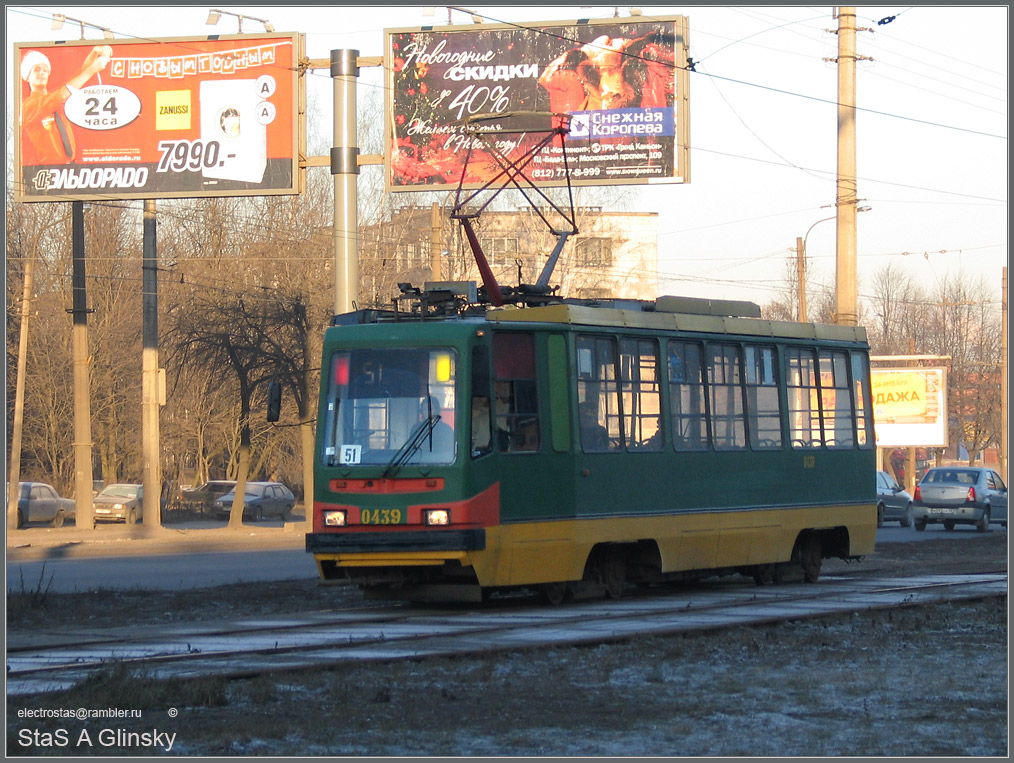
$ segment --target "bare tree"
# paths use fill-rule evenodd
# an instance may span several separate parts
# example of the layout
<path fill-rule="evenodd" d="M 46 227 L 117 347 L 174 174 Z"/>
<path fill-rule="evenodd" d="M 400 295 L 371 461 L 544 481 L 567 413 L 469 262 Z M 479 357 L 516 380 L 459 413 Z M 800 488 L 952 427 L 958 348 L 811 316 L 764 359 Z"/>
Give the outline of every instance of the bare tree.
<path fill-rule="evenodd" d="M 236 478 L 235 498 L 230 512 L 229 527 L 237 530 L 242 524 L 245 488 L 250 468 L 250 428 L 251 406 L 254 394 L 270 377 L 271 369 L 263 350 L 265 337 L 274 326 L 274 319 L 263 303 L 249 306 L 242 296 L 223 295 L 216 297 L 199 297 L 197 311 L 180 311 L 172 328 L 180 364 L 196 364 L 209 369 L 230 370 L 238 386 L 239 400 L 238 426 L 239 430 L 238 464 Z"/>

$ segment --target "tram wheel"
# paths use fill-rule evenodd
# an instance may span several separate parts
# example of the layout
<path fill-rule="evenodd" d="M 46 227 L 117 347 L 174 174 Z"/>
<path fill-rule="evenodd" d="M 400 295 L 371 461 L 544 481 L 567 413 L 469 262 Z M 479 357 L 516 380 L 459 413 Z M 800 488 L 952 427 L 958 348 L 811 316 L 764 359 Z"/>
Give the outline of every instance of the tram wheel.
<path fill-rule="evenodd" d="M 601 563 L 600 573 L 607 597 L 614 600 L 621 598 L 624 591 L 626 579 L 626 564 L 623 556 L 618 553 L 607 553 Z"/>
<path fill-rule="evenodd" d="M 765 586 L 772 585 L 775 581 L 775 564 L 754 565 L 753 572 L 753 580 L 757 586 Z"/>
<path fill-rule="evenodd" d="M 567 596 L 568 590 L 567 582 L 553 582 L 544 584 L 542 588 L 542 594 L 547 603 L 553 606 L 557 606 L 563 603 Z"/>
<path fill-rule="evenodd" d="M 820 574 L 822 563 L 822 551 L 820 541 L 818 537 L 814 535 L 807 535 L 801 542 L 799 562 L 802 568 L 804 581 L 809 583 L 813 583 L 817 581 Z"/>

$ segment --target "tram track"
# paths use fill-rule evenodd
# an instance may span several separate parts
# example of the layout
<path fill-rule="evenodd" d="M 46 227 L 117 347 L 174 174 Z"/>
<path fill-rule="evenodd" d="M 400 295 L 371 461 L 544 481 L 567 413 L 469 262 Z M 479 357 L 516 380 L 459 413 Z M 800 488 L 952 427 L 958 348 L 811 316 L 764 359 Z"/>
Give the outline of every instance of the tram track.
<path fill-rule="evenodd" d="M 393 606 L 310 613 L 262 618 L 241 618 L 225 623 L 180 623 L 143 629 L 96 631 L 70 642 L 56 635 L 8 633 L 7 662 L 7 696 L 62 690 L 113 664 L 125 664 L 156 680 L 214 675 L 237 678 L 288 670 L 324 669 L 342 663 L 385 662 L 432 657 L 613 642 L 640 636 L 722 629 L 735 626 L 787 621 L 840 613 L 911 606 L 946 601 L 1007 595 L 1006 572 L 953 575 L 829 577 L 814 585 L 799 583 L 759 588 L 742 582 L 711 581 L 697 586 L 641 591 L 616 601 L 580 601 L 557 607 L 505 600 L 498 606 L 450 608 Z"/>

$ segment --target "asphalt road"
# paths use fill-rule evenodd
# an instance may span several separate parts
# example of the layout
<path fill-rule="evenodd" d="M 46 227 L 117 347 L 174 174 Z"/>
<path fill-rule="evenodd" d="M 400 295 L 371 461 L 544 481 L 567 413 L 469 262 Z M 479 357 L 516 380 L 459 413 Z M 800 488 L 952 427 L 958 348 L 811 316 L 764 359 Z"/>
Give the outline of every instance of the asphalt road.
<path fill-rule="evenodd" d="M 7 561 L 7 590 L 21 590 L 22 580 L 26 590 L 35 590 L 41 581 L 55 593 L 68 593 L 103 589 L 184 590 L 246 582 L 317 578 L 313 557 L 302 549 L 263 549 L 250 551 L 226 551 L 138 556 L 95 557 L 16 561 Z"/>
<path fill-rule="evenodd" d="M 286 548 L 254 548 L 235 551 L 224 546 L 218 549 L 175 553 L 146 553 L 140 548 L 132 554 L 128 540 L 118 546 L 115 555 L 65 556 L 50 553 L 49 558 L 21 558 L 9 550 L 6 565 L 8 590 L 35 590 L 41 581 L 56 593 L 68 593 L 101 589 L 184 590 L 245 582 L 305 579 L 316 579 L 317 573 L 312 556 L 304 551 L 298 537 L 291 536 Z M 877 543 L 903 543 L 928 541 L 946 536 L 957 542 L 975 537 L 979 534 L 971 527 L 960 526 L 949 532 L 941 526 L 931 526 L 921 532 L 891 524 L 878 529 Z M 991 532 L 1006 532 L 1001 526 L 993 525 Z"/>

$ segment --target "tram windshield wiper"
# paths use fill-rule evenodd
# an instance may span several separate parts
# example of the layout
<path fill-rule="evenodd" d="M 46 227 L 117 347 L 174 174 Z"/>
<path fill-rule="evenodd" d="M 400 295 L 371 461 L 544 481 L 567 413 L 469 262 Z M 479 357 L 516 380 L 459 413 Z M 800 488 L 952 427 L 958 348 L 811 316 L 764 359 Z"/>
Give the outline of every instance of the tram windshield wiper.
<path fill-rule="evenodd" d="M 391 459 L 382 474 L 382 478 L 393 477 L 411 458 L 419 449 L 427 437 L 431 435 L 434 428 L 441 418 L 440 414 L 433 414 L 418 424 L 416 429 Z"/>

